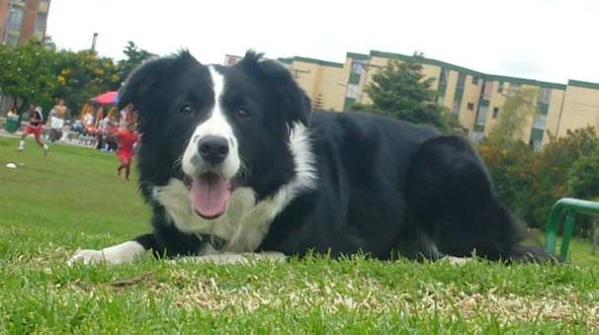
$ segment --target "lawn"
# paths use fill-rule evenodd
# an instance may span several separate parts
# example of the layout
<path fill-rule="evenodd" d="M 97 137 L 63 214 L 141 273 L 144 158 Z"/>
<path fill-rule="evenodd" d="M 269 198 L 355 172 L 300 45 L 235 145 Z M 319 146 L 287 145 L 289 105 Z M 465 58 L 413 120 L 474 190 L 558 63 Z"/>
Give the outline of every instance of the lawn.
<path fill-rule="evenodd" d="M 138 196 L 135 184 L 117 178 L 115 157 L 88 149 L 54 145 L 48 158 L 30 141 L 24 154 L 16 153 L 17 141 L 0 137 L 0 333 L 261 333 L 407 333 L 412 334 L 463 333 L 599 333 L 599 256 L 590 256 L 588 242 L 574 241 L 572 263 L 564 265 L 503 265 L 477 261 L 458 267 L 446 263 L 382 262 L 357 257 L 337 261 L 317 257 L 274 264 L 263 262 L 257 264 L 224 266 L 158 261 L 148 257 L 133 264 L 118 266 L 66 266 L 65 261 L 78 247 L 98 248 L 121 241 L 147 230 L 148 211 Z M 4 167 L 9 162 L 17 163 L 18 169 L 11 170 Z"/>

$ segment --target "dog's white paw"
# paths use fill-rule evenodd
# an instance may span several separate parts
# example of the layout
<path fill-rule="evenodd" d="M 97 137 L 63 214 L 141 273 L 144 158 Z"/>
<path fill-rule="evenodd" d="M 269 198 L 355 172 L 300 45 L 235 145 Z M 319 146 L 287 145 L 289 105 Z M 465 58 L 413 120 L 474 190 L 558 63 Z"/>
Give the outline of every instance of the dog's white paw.
<path fill-rule="evenodd" d="M 106 262 L 106 259 L 102 250 L 79 250 L 66 262 L 70 267 L 76 263 L 80 263 L 88 265 L 89 264 L 96 264 Z"/>
<path fill-rule="evenodd" d="M 459 266 L 465 265 L 466 264 L 474 260 L 474 258 L 470 257 L 463 257 L 465 258 L 450 256 L 446 256 L 442 258 L 439 260 L 447 262 L 452 265 Z"/>
<path fill-rule="evenodd" d="M 129 241 L 117 245 L 99 250 L 79 250 L 68 260 L 67 264 L 72 265 L 76 263 L 93 264 L 103 263 L 116 265 L 117 264 L 122 264 L 132 262 L 137 257 L 144 253 L 145 251 L 144 247 L 136 241 Z"/>

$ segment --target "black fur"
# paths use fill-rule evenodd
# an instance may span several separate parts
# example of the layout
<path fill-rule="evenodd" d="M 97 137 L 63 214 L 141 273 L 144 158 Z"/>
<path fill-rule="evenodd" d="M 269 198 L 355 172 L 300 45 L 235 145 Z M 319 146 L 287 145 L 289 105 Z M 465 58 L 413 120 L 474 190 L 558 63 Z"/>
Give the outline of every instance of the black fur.
<path fill-rule="evenodd" d="M 239 143 L 239 151 L 246 164 L 246 171 L 235 178 L 236 185 L 250 187 L 256 192 L 258 201 L 268 198 L 294 177 L 294 165 L 288 143 L 290 126 L 299 122 L 309 127 L 318 180 L 316 189 L 302 192 L 276 217 L 257 251 L 279 251 L 289 255 L 304 255 L 312 250 L 336 256 L 360 251 L 381 259 L 389 259 L 398 254 L 413 258 L 435 259 L 444 255 L 468 256 L 473 253 L 492 260 L 525 259 L 530 252 L 519 246 L 521 239 L 520 229 L 510 214 L 495 198 L 491 181 L 481 160 L 465 139 L 440 135 L 437 131 L 382 117 L 353 113 L 311 113 L 309 100 L 285 68 L 275 62 L 261 59 L 261 55 L 249 51 L 241 62 L 229 68 L 216 67 L 227 78 L 223 103 L 227 112 L 242 104 L 252 110 L 251 120 L 237 120 L 227 114 Z M 167 220 L 164 208 L 152 198 L 152 187 L 166 184 L 170 178 L 184 178 L 178 162 L 196 126 L 205 120 L 214 102 L 208 70 L 185 51 L 177 55 L 152 61 L 144 65 L 132 75 L 121 92 L 120 106 L 132 103 L 139 109 L 142 143 L 138 157 L 141 192 L 153 209 L 153 234 L 141 236 L 136 240 L 159 255 L 180 255 L 197 254 L 210 237 L 185 234 Z M 192 105 L 194 113 L 190 115 L 177 114 L 177 109 L 184 100 Z"/>

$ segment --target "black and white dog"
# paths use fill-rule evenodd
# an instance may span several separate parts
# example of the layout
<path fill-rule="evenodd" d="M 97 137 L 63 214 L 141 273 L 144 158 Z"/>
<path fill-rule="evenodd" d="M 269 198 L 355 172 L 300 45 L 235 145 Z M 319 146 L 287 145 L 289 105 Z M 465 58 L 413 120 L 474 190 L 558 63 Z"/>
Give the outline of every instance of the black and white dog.
<path fill-rule="evenodd" d="M 126 263 L 148 250 L 160 256 L 196 256 L 268 251 L 300 256 L 312 251 L 336 256 L 362 252 L 378 259 L 391 259 L 399 256 L 434 259 L 448 255 L 461 257 L 473 254 L 493 260 L 526 259 L 532 250 L 522 247 L 520 230 L 511 215 L 495 198 L 491 181 L 479 156 L 464 139 L 388 118 L 354 113 L 311 113 L 310 101 L 284 66 L 250 51 L 235 66 L 202 65 L 186 51 L 175 56 L 158 59 L 143 65 L 130 77 L 121 92 L 120 105 L 134 104 L 139 112 L 142 141 L 138 155 L 141 193 L 153 210 L 153 233 L 101 250 L 80 250 L 70 261 Z"/>

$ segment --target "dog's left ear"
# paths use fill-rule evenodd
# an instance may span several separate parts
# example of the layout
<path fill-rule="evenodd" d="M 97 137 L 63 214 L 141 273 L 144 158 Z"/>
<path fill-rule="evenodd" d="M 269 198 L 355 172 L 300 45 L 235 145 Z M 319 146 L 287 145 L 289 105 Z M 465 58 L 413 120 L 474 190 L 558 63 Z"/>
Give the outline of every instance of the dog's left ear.
<path fill-rule="evenodd" d="M 302 90 L 294 79 L 290 71 L 280 63 L 276 61 L 263 59 L 263 55 L 252 50 L 249 50 L 241 61 L 235 66 L 241 66 L 247 72 L 269 88 L 269 92 L 275 95 L 273 100 L 282 103 L 284 108 L 292 122 L 299 121 L 307 125 L 312 110 L 310 100 L 304 91 Z"/>

